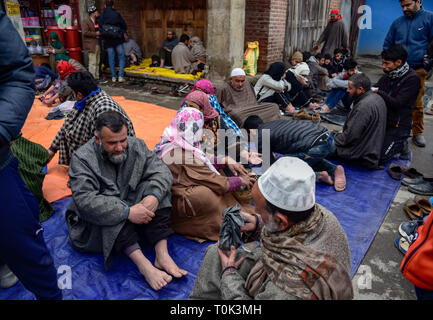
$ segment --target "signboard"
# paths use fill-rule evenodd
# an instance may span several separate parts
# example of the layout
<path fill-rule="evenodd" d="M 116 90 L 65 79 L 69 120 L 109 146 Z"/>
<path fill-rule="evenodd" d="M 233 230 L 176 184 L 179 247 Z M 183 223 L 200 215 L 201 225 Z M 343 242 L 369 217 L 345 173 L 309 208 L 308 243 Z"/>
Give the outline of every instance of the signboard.
<path fill-rule="evenodd" d="M 6 13 L 8 16 L 10 20 L 20 35 L 23 41 L 25 41 L 25 35 L 21 18 L 20 10 L 20 6 L 19 5 L 18 0 L 5 0 Z"/>

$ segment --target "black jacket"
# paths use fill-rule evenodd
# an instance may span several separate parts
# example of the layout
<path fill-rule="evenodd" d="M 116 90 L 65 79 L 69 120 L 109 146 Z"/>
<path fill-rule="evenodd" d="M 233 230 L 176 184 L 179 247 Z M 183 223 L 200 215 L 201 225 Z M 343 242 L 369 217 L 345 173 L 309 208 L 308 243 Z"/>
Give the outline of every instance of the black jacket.
<path fill-rule="evenodd" d="M 100 27 L 104 25 L 108 25 L 115 26 L 119 27 L 125 34 L 127 30 L 127 25 L 122 17 L 117 11 L 112 8 L 105 8 L 99 18 L 99 23 Z M 104 48 L 115 47 L 120 44 L 124 43 L 124 39 L 120 40 L 106 39 L 103 40 L 104 46 Z"/>
<path fill-rule="evenodd" d="M 295 153 L 306 152 L 310 149 L 317 138 L 322 134 L 327 131 L 327 129 L 317 124 L 305 121 L 295 120 L 277 120 L 265 123 L 259 127 L 258 134 L 258 152 L 263 153 L 262 145 L 263 135 L 263 129 L 270 129 L 270 151 L 286 155 Z"/>
<path fill-rule="evenodd" d="M 34 101 L 35 89 L 34 83 L 35 75 L 32 59 L 30 58 L 28 50 L 15 28 L 0 7 L 0 47 L 0 147 L 0 171 L 9 163 L 12 158 L 9 146 L 9 142 L 13 140 L 18 136 L 30 110 Z"/>
<path fill-rule="evenodd" d="M 407 130 L 411 130 L 412 124 L 412 112 L 418 96 L 421 85 L 420 79 L 417 73 L 411 68 L 402 78 L 392 79 L 385 75 L 379 80 L 376 86 L 379 88 L 378 93 L 385 101 L 387 108 L 387 129 L 398 127 Z"/>

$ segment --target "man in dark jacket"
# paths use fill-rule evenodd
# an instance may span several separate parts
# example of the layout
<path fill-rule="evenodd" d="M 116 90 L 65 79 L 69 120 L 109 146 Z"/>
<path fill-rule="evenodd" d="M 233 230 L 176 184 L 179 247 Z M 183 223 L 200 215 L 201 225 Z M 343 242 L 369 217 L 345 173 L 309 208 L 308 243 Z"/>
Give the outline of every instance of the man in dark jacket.
<path fill-rule="evenodd" d="M 257 148 L 260 155 L 264 152 L 269 152 L 271 156 L 271 161 L 274 162 L 273 153 L 277 153 L 286 156 L 296 157 L 304 161 L 313 168 L 316 174 L 316 182 L 322 182 L 330 185 L 334 185 L 335 191 L 343 191 L 346 186 L 346 181 L 344 169 L 341 165 L 337 166 L 324 159 L 335 152 L 335 144 L 332 136 L 327 129 L 320 125 L 309 122 L 297 120 L 277 120 L 265 123 L 257 116 L 251 116 L 244 122 L 244 127 L 250 135 L 250 142 L 257 138 Z M 269 146 L 263 146 L 263 142 L 266 141 L 266 136 L 269 132 L 270 143 Z"/>
<path fill-rule="evenodd" d="M 404 44 L 408 52 L 408 57 L 407 61 L 410 67 L 416 71 L 420 77 L 421 83 L 421 87 L 412 116 L 413 122 L 412 132 L 413 132 L 412 142 L 419 147 L 425 147 L 425 139 L 423 135 L 424 129 L 424 117 L 423 98 L 425 91 L 425 81 L 428 73 L 424 67 L 424 60 L 427 54 L 427 49 L 433 37 L 433 13 L 422 8 L 421 0 L 400 0 L 400 4 L 403 10 L 404 15 L 395 20 L 391 26 L 386 37 L 383 47 L 384 51 L 394 44 Z"/>
<path fill-rule="evenodd" d="M 124 39 L 124 35 L 127 31 L 127 25 L 122 17 L 114 8 L 114 0 L 106 0 L 105 8 L 99 19 L 99 23 L 101 30 L 101 34 L 103 41 L 104 48 L 107 50 L 110 68 L 112 76 L 112 83 L 117 81 L 116 75 L 115 54 L 117 53 L 119 64 L 119 75 L 118 82 L 124 82 L 125 55 L 123 45 Z"/>
<path fill-rule="evenodd" d="M 57 285 L 56 271 L 50 254 L 46 246 L 43 236 L 43 229 L 39 222 L 39 203 L 26 186 L 18 172 L 18 161 L 12 154 L 10 148 L 12 141 L 18 137 L 34 100 L 34 79 L 35 75 L 32 61 L 21 38 L 6 15 L 0 8 L 0 70 L 2 70 L 0 80 L 0 200 L 2 207 L 0 214 L 0 265 L 5 263 L 20 280 L 27 289 L 34 293 L 37 299 L 61 299 L 62 295 Z M 0 266 L 2 286 L 5 286 L 4 281 L 10 280 L 11 272 Z"/>
<path fill-rule="evenodd" d="M 384 100 L 387 106 L 387 119 L 386 134 L 381 162 L 386 163 L 399 153 L 402 158 L 408 159 L 409 153 L 407 139 L 409 138 L 412 125 L 412 111 L 417 99 L 421 84 L 418 74 L 414 70 L 410 68 L 407 62 L 408 53 L 404 46 L 400 45 L 394 45 L 382 52 L 383 65 L 383 69 L 386 74 L 378 81 L 376 91 Z"/>
<path fill-rule="evenodd" d="M 350 161 L 370 169 L 377 169 L 381 157 L 386 127 L 387 110 L 386 105 L 382 97 L 376 94 L 371 91 L 371 82 L 365 74 L 359 73 L 350 77 L 347 90 L 353 100 L 353 105 L 342 131 L 334 134 L 336 149 L 336 156 Z"/>
<path fill-rule="evenodd" d="M 99 13 L 95 5 L 88 8 L 89 18 L 85 20 L 82 27 L 83 41 L 83 49 L 88 51 L 88 55 L 89 61 L 88 69 L 95 79 L 99 81 L 99 73 L 100 55 L 101 47 L 100 49 L 99 38 L 100 34 L 98 22 Z"/>

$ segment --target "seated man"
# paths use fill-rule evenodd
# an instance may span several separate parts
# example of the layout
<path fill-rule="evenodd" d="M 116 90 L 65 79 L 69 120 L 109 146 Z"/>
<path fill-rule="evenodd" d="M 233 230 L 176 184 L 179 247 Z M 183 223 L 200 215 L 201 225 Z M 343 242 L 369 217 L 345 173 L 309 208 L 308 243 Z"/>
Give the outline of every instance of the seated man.
<path fill-rule="evenodd" d="M 346 180 L 343 166 L 333 164 L 324 158 L 335 152 L 335 144 L 332 136 L 325 127 L 314 123 L 300 120 L 276 120 L 263 124 L 263 121 L 257 116 L 251 116 L 244 122 L 244 127 L 249 134 L 250 141 L 257 141 L 257 153 L 270 152 L 272 163 L 274 160 L 272 154 L 277 153 L 286 156 L 296 157 L 304 161 L 312 167 L 316 174 L 316 182 L 322 182 L 326 184 L 333 185 L 336 191 L 343 191 L 346 187 Z M 263 134 L 265 130 L 269 130 L 270 144 L 268 150 L 263 150 Z"/>
<path fill-rule="evenodd" d="M 128 136 L 135 136 L 135 134 L 132 123 L 122 108 L 104 91 L 98 87 L 92 75 L 88 72 L 75 72 L 68 77 L 67 82 L 73 93 L 77 102 L 74 108 L 68 115 L 48 150 L 51 160 L 58 151 L 60 151 L 59 158 L 59 164 L 65 165 L 69 165 L 73 152 L 86 143 L 93 137 L 95 129 L 96 120 L 99 115 L 108 111 L 115 111 L 121 113 L 127 122 Z"/>
<path fill-rule="evenodd" d="M 335 216 L 325 208 L 315 203 L 315 178 L 313 170 L 304 162 L 298 158 L 284 157 L 273 164 L 254 185 L 252 193 L 258 215 L 253 216 L 242 212 L 248 222 L 240 229 L 254 241 L 261 235 L 260 246 L 253 242 L 243 246 L 250 250 L 235 249 L 233 245 L 228 255 L 215 245 L 209 246 L 206 252 L 189 299 L 224 300 L 248 299 L 267 300 L 305 300 L 318 299 L 322 300 L 353 299 L 352 283 L 349 274 L 351 264 L 349 247 L 346 235 Z"/>
<path fill-rule="evenodd" d="M 333 74 L 333 72 L 332 74 L 333 68 L 331 63 L 332 61 L 332 56 L 329 54 L 325 54 L 324 57 L 323 67 L 325 67 L 328 71 L 328 75 L 331 79 Z"/>
<path fill-rule="evenodd" d="M 371 83 L 368 77 L 363 74 L 355 74 L 349 79 L 348 90 L 350 96 L 353 100 L 353 105 L 342 131 L 333 134 L 336 147 L 336 155 L 340 158 L 350 160 L 360 165 L 370 169 L 377 169 L 382 153 L 387 121 L 387 109 L 383 98 L 371 91 Z"/>
<path fill-rule="evenodd" d="M 323 66 L 324 64 L 325 59 L 323 55 L 319 53 L 316 56 L 312 56 L 309 61 L 310 67 L 311 69 L 311 66 L 316 68 L 317 70 L 317 87 L 321 93 L 330 91 L 326 84 L 329 80 L 328 70 Z"/>
<path fill-rule="evenodd" d="M 66 212 L 66 219 L 71 245 L 77 251 L 89 253 L 103 253 L 105 267 L 107 271 L 115 253 L 124 253 L 134 262 L 149 284 L 155 290 L 159 290 L 170 282 L 173 277 L 180 278 L 188 273 L 174 263 L 167 250 L 167 239 L 173 232 L 169 227 L 171 211 L 170 190 L 173 180 L 170 171 L 146 145 L 142 140 L 127 135 L 127 122 L 122 114 L 110 111 L 99 115 L 96 121 L 94 137 L 73 154 L 69 171 L 72 194 L 72 200 Z M 139 240 L 144 240 L 155 246 L 156 255 L 155 266 L 144 256 L 139 244 Z"/>
<path fill-rule="evenodd" d="M 352 102 L 349 95 L 347 91 L 348 85 L 348 79 L 353 75 L 359 72 L 357 66 L 357 62 L 353 59 L 348 59 L 343 63 L 344 71 L 335 77 L 329 80 L 326 86 L 331 89 L 329 94 L 325 101 L 324 105 L 317 109 L 317 112 L 324 113 L 328 113 L 341 101 L 348 110 Z"/>
<path fill-rule="evenodd" d="M 179 42 L 179 41 L 173 31 L 168 31 L 167 33 L 167 37 L 164 41 L 159 51 L 160 63 L 159 67 L 172 66 L 172 60 L 171 58 L 173 49 L 176 47 Z"/>
<path fill-rule="evenodd" d="M 207 59 L 206 50 L 204 47 L 202 42 L 199 37 L 195 36 L 193 37 L 192 37 L 189 43 L 190 49 L 193 56 L 196 61 L 201 61 L 199 62 L 205 63 Z"/>
<path fill-rule="evenodd" d="M 272 103 L 258 103 L 257 101 L 255 92 L 251 84 L 247 81 L 245 71 L 239 68 L 235 68 L 232 72 L 229 81 L 223 84 L 223 86 L 217 90 L 217 98 L 224 111 L 233 119 L 240 128 L 246 119 L 251 115 L 259 115 L 264 122 L 281 119 L 281 115 L 278 104 Z"/>
<path fill-rule="evenodd" d="M 336 77 L 339 73 L 343 72 L 344 68 L 345 56 L 343 55 L 343 51 L 340 49 L 338 48 L 334 50 L 334 55 L 331 61 L 330 66 L 330 77 Z"/>
<path fill-rule="evenodd" d="M 385 163 L 391 160 L 394 156 L 399 155 L 407 160 L 409 156 L 408 140 L 412 127 L 412 113 L 421 85 L 419 76 L 414 70 L 410 68 L 406 61 L 409 54 L 403 45 L 394 45 L 382 52 L 384 76 L 377 83 L 377 92 L 384 100 L 387 106 L 387 127 L 381 162 Z"/>
<path fill-rule="evenodd" d="M 127 33 L 124 34 L 125 41 L 123 44 L 126 59 L 127 59 L 126 63 L 138 65 L 141 63 L 142 57 L 142 53 L 140 48 L 136 42 L 135 40 L 131 39 Z"/>
<path fill-rule="evenodd" d="M 196 59 L 193 55 L 189 48 L 189 43 L 190 39 L 188 35 L 184 34 L 181 37 L 179 42 L 173 50 L 172 53 L 172 62 L 176 73 L 184 74 L 188 74 L 192 73 L 194 74 L 204 69 L 204 64 Z"/>

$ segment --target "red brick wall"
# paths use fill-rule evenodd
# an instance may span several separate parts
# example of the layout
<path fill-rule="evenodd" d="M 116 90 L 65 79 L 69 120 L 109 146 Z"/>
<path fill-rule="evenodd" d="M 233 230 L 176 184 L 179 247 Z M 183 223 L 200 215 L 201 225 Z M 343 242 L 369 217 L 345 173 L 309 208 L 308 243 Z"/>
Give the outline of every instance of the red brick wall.
<path fill-rule="evenodd" d="M 260 53 L 258 63 L 258 71 L 262 72 L 266 70 L 269 64 L 277 61 L 281 61 L 283 57 L 284 43 L 286 23 L 287 4 L 288 0 L 246 0 L 245 27 L 245 42 L 252 41 L 259 41 L 259 47 Z"/>

